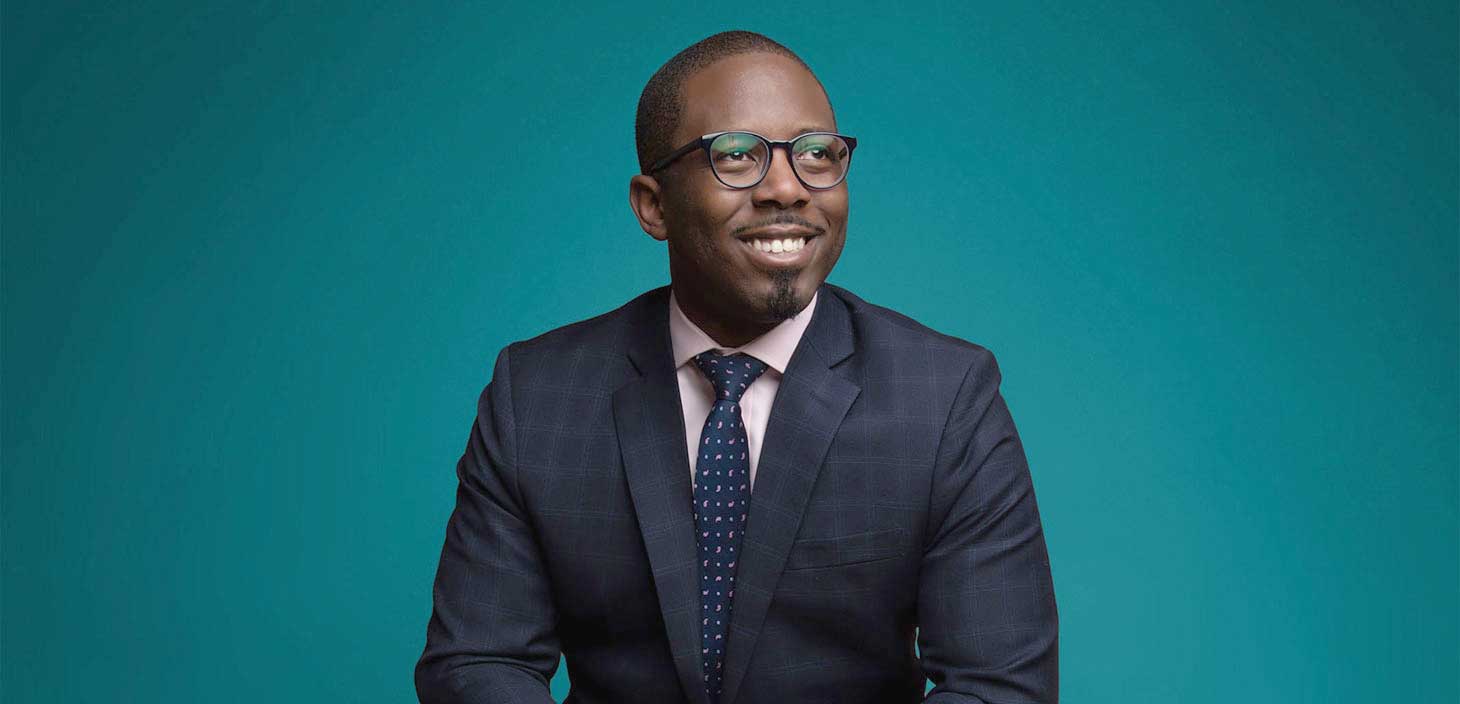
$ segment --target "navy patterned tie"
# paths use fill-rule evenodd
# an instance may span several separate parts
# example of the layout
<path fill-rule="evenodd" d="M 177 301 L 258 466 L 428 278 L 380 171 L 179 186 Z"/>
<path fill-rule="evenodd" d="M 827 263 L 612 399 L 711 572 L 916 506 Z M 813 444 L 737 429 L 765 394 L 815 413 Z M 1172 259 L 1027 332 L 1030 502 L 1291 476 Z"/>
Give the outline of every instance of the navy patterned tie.
<path fill-rule="evenodd" d="M 715 400 L 702 431 L 694 483 L 694 517 L 701 560 L 702 652 L 705 686 L 711 702 L 717 704 L 721 693 L 723 660 L 726 649 L 738 555 L 750 497 L 747 434 L 741 415 L 739 401 L 752 382 L 768 368 L 765 362 L 743 353 L 722 356 L 712 350 L 701 353 L 693 359 L 715 388 Z"/>

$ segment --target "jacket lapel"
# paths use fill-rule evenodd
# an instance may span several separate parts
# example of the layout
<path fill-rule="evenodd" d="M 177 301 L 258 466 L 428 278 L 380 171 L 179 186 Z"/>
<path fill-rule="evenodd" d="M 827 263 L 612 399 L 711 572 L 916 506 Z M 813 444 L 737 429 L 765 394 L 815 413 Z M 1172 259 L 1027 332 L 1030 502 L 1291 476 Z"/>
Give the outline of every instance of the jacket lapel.
<path fill-rule="evenodd" d="M 630 337 L 628 354 L 640 376 L 614 392 L 612 401 L 615 424 L 633 505 L 648 556 L 674 664 L 687 698 L 697 704 L 709 704 L 704 689 L 701 659 L 697 550 L 691 513 L 692 494 L 681 404 L 668 331 L 668 286 L 648 294 L 625 332 Z"/>
<path fill-rule="evenodd" d="M 758 463 L 737 571 L 721 701 L 725 704 L 734 703 L 749 664 L 769 606 L 829 446 L 847 412 L 861 389 L 829 369 L 853 353 L 853 334 L 850 317 L 843 300 L 823 285 L 811 320 L 786 369 L 772 407 Z M 687 458 L 683 475 L 687 477 Z"/>

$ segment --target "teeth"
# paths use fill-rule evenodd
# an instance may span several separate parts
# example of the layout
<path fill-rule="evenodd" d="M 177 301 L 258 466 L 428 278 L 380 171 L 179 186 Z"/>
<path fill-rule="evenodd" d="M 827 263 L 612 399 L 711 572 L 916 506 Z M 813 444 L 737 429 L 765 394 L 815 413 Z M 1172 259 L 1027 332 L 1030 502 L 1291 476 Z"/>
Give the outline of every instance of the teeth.
<path fill-rule="evenodd" d="M 774 240 L 756 239 L 751 240 L 751 244 L 760 251 L 774 253 L 790 253 L 798 251 L 805 246 L 805 237 L 799 238 L 791 238 Z"/>

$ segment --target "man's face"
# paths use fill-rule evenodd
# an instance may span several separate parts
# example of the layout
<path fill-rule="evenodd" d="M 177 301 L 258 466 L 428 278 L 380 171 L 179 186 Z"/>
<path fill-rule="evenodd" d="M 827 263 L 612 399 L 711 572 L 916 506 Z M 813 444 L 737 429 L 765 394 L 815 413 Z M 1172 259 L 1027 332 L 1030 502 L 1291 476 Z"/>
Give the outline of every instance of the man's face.
<path fill-rule="evenodd" d="M 705 315 L 729 325 L 763 326 L 785 320 L 803 309 L 834 266 L 844 245 L 849 196 L 845 181 L 830 190 L 808 190 L 794 175 L 786 148 L 773 148 L 770 169 L 758 186 L 736 190 L 718 182 L 703 151 L 690 152 L 659 175 L 664 220 L 667 230 L 671 275 L 678 298 Z M 672 143 L 675 147 L 708 133 L 735 130 L 752 131 L 773 140 L 786 140 L 809 131 L 836 131 L 833 113 L 818 82 L 811 73 L 790 58 L 767 52 L 728 57 L 692 75 L 683 86 L 684 109 Z M 805 237 L 804 247 L 796 253 L 769 254 L 755 249 L 753 240 L 795 239 Z"/>

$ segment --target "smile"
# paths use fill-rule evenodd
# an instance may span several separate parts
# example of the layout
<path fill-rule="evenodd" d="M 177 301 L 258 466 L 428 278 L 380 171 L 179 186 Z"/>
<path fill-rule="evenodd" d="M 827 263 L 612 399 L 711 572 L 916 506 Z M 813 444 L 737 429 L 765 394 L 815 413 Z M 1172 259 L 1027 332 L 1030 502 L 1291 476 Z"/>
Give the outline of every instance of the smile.
<path fill-rule="evenodd" d="M 804 265 L 810 258 L 819 236 L 798 236 L 775 239 L 765 238 L 748 238 L 740 241 L 751 253 L 752 258 L 766 265 L 779 267 Z"/>

